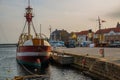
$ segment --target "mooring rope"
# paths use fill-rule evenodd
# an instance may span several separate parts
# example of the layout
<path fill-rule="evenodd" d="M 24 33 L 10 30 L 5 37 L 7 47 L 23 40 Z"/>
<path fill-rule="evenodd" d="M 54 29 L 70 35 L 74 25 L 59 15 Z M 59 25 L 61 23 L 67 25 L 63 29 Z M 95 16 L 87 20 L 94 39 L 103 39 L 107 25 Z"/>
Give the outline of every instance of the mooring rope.
<path fill-rule="evenodd" d="M 24 69 L 25 70 L 30 74 L 33 75 L 34 73 L 27 69 L 23 64 L 19 62 L 20 64 Z"/>

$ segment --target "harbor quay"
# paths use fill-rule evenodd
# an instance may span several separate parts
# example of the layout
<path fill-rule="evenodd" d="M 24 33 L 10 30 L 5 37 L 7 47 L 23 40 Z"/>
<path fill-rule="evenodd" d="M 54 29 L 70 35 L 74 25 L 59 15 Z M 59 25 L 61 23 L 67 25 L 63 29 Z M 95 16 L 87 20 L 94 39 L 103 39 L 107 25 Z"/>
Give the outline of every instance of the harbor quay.
<path fill-rule="evenodd" d="M 98 58 L 107 59 L 105 60 L 115 62 L 119 64 L 120 64 L 120 48 L 110 48 L 96 47 L 95 48 L 83 47 L 69 48 L 61 47 L 55 48 L 56 51 L 64 52 L 67 53 L 65 52 L 72 54 L 82 55 L 87 56 L 85 55 L 92 56 Z M 103 58 L 102 55 L 100 52 L 101 49 L 104 49 L 104 54 L 103 52 L 104 56 Z"/>
<path fill-rule="evenodd" d="M 71 58 L 71 55 L 74 59 L 71 65 L 72 66 L 79 69 L 84 71 L 87 74 L 91 76 L 99 79 L 100 80 L 120 80 L 120 48 L 109 48 L 97 47 L 93 48 L 85 47 L 67 48 L 63 47 L 58 47 L 60 48 L 55 48 L 53 49 L 53 53 L 56 53 L 64 55 L 69 55 Z M 57 60 L 59 60 L 62 58 L 60 56 L 60 59 Z M 65 60 L 62 60 L 64 61 L 65 61 Z M 60 61 L 58 61 L 60 62 L 62 61 Z M 63 58 L 64 59 L 66 58 Z M 67 61 L 67 58 L 66 59 Z"/>

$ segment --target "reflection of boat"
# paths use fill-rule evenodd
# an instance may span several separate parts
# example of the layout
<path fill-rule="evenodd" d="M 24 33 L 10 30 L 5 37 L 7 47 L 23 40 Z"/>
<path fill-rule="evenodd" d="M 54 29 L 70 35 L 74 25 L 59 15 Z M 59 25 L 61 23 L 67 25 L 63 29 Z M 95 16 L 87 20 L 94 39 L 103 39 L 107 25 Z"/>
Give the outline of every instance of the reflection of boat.
<path fill-rule="evenodd" d="M 22 33 L 19 38 L 17 49 L 16 58 L 18 62 L 19 63 L 25 65 L 36 67 L 38 67 L 45 64 L 46 65 L 48 65 L 48 60 L 50 55 L 51 49 L 50 44 L 43 38 L 42 34 L 37 34 L 33 24 L 32 19 L 34 17 L 32 13 L 32 8 L 30 6 L 30 1 L 28 0 L 29 4 L 27 8 L 26 9 L 25 17 L 26 19 L 25 25 Z M 28 31 L 29 32 L 25 33 L 25 28 L 27 23 L 28 25 Z M 31 33 L 31 25 L 33 28 L 33 30 L 35 34 L 33 36 Z"/>

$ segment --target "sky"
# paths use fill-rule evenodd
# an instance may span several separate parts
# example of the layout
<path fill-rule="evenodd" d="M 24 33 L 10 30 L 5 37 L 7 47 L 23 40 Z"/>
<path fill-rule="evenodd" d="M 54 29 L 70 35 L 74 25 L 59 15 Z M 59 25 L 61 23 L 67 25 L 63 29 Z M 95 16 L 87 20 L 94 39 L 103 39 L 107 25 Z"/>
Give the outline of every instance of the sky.
<path fill-rule="evenodd" d="M 120 0 L 31 0 L 31 2 L 30 4 L 33 9 L 33 14 L 36 16 L 33 18 L 33 22 L 37 32 L 41 31 L 40 30 L 40 23 L 42 28 L 42 33 L 49 37 L 50 33 L 49 29 L 51 25 L 52 31 L 53 31 L 57 29 L 61 30 L 63 29 L 68 31 L 69 32 L 79 32 L 83 30 L 87 30 L 91 29 L 94 31 L 98 30 L 98 20 L 97 22 L 98 16 L 99 16 L 101 20 L 105 20 L 107 22 L 103 23 L 101 28 L 105 28 L 116 27 L 117 22 L 119 22 L 120 20 Z M 28 1 L 26 0 L 0 0 L 0 43 L 17 43 L 19 36 L 21 33 L 25 23 L 25 16 L 24 18 L 25 9 L 28 5 Z"/>

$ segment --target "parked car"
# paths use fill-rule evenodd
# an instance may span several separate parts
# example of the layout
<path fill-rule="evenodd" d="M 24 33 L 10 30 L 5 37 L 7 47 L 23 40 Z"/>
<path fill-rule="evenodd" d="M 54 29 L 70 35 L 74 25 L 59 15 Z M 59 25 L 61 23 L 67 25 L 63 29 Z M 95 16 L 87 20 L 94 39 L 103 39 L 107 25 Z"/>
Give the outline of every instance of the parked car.
<path fill-rule="evenodd" d="M 68 48 L 75 48 L 76 46 L 76 41 L 71 39 L 72 40 L 70 40 L 66 42 L 65 41 L 65 46 Z"/>
<path fill-rule="evenodd" d="M 50 43 L 52 47 L 64 47 L 64 42 L 62 41 L 52 41 L 48 42 Z"/>
<path fill-rule="evenodd" d="M 116 41 L 118 42 L 111 43 L 107 46 L 111 47 L 120 47 L 120 42 Z"/>
<path fill-rule="evenodd" d="M 84 41 L 79 45 L 82 47 L 87 47 L 93 42 L 89 41 Z"/>

